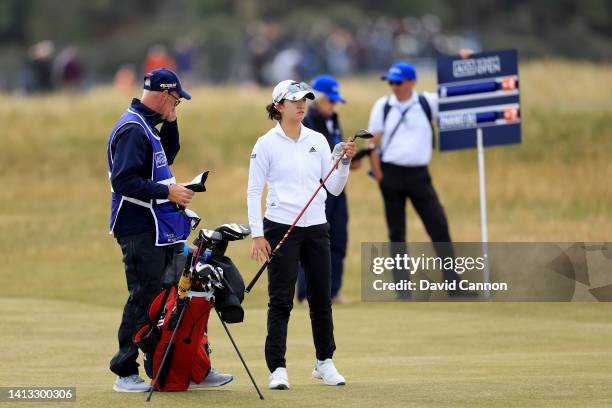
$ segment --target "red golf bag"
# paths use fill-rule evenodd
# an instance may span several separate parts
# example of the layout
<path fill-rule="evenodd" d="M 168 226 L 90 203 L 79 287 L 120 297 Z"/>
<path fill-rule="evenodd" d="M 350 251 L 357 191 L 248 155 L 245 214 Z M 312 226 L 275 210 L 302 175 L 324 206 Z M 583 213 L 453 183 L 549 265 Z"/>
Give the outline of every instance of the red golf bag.
<path fill-rule="evenodd" d="M 210 310 L 212 306 L 208 299 L 204 297 L 192 297 L 183 303 L 180 299 L 177 306 L 177 287 L 169 287 L 160 292 L 151 305 L 149 311 L 149 323 L 141 328 L 134 337 L 134 341 L 145 354 L 145 369 L 149 378 L 155 378 L 159 369 L 164 354 L 176 325 L 181 308 L 186 308 L 166 364 L 155 388 L 156 391 L 184 391 L 188 389 L 190 382 L 200 383 L 206 376 L 210 369 L 210 359 L 208 353 L 208 338 L 206 333 Z"/>
<path fill-rule="evenodd" d="M 148 323 L 139 329 L 134 337 L 134 341 L 145 354 L 145 369 L 148 376 L 153 379 L 158 375 L 162 361 L 175 330 L 176 334 L 154 388 L 155 391 L 183 391 L 188 389 L 190 382 L 201 383 L 209 373 L 211 365 L 209 355 L 207 328 L 210 311 L 213 306 L 207 296 L 214 294 L 214 306 L 223 322 L 230 323 L 243 322 L 244 312 L 241 305 L 244 295 L 244 282 L 232 260 L 224 255 L 228 241 L 242 239 L 250 234 L 248 226 L 236 224 L 224 224 L 216 231 L 202 230 L 194 243 L 198 247 L 198 251 L 188 251 L 187 258 L 176 263 L 184 263 L 182 275 L 165 280 L 173 285 L 164 289 L 156 296 L 149 308 Z M 184 297 L 180 298 L 177 293 L 185 293 Z"/>

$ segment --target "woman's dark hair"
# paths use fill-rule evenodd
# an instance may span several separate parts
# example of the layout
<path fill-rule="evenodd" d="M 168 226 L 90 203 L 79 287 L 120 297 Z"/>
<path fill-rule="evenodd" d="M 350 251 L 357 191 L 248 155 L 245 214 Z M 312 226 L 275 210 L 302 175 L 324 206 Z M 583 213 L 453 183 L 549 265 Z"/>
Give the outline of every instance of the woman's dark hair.
<path fill-rule="evenodd" d="M 281 115 L 280 111 L 276 108 L 274 103 L 272 103 L 266 106 L 266 110 L 268 113 L 268 118 L 271 120 L 275 120 L 280 121 L 281 119 Z"/>

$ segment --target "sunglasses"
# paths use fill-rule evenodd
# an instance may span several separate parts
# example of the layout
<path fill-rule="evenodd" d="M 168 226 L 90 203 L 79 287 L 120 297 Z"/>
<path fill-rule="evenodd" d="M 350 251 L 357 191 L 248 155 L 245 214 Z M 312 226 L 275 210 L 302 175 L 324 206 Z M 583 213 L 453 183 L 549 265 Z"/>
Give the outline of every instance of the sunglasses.
<path fill-rule="evenodd" d="M 391 86 L 398 86 L 402 85 L 403 81 L 388 81 L 388 84 Z"/>
<path fill-rule="evenodd" d="M 285 92 L 284 92 L 276 98 L 275 102 L 279 103 L 280 102 L 288 95 L 303 91 L 311 91 L 311 86 L 304 82 L 297 83 L 299 82 L 292 82 L 287 88 Z"/>

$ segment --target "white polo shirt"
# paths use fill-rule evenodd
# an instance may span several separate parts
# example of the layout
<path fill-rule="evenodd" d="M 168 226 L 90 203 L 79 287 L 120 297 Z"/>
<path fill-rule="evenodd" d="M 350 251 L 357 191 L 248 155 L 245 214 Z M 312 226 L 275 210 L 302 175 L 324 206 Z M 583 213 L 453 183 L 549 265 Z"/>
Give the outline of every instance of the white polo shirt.
<path fill-rule="evenodd" d="M 247 194 L 248 217 L 253 237 L 263 236 L 263 223 L 261 209 L 261 200 L 264 187 L 267 183 L 268 188 L 265 217 L 274 222 L 291 225 L 320 184 L 320 180 L 326 176 L 333 164 L 329 144 L 323 135 L 302 125 L 299 138 L 294 140 L 286 136 L 281 126 L 277 125 L 258 139 L 251 154 Z M 297 226 L 304 227 L 326 223 L 325 204 L 327 195 L 325 189 L 321 189 L 297 224 Z M 324 185 L 331 194 L 339 195 L 345 187 L 349 173 L 349 165 L 340 164 Z"/>
<path fill-rule="evenodd" d="M 423 166 L 429 163 L 432 153 L 432 131 L 426 115 L 419 103 L 416 89 L 409 100 L 400 102 L 394 95 L 384 96 L 377 100 L 371 111 L 368 128 L 371 133 L 383 132 L 381 144 L 383 162 L 403 166 Z M 434 121 L 438 113 L 438 96 L 434 93 L 424 92 L 423 94 L 429 103 Z M 395 134 L 389 143 L 389 136 L 401 118 L 401 112 L 409 108 Z M 387 100 L 391 107 L 383 124 L 384 106 Z"/>

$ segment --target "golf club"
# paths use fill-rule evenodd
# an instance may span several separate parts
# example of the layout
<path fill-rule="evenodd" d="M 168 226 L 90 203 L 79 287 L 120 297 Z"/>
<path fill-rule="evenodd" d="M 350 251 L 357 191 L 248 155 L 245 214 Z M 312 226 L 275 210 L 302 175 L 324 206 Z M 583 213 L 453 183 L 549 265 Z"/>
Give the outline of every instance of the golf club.
<path fill-rule="evenodd" d="M 188 298 L 185 298 L 185 303 L 182 308 L 177 321 L 176 325 L 164 354 L 158 370 L 150 389 L 146 402 L 150 402 L 154 389 L 158 382 L 161 374 L 164 371 L 166 362 L 171 350 L 174 343 L 175 338 L 181 323 L 185 311 L 189 305 Z"/>
<path fill-rule="evenodd" d="M 322 181 L 309 200 L 300 212 L 283 237 L 273 250 L 269 258 L 262 266 L 248 285 L 245 290 L 246 293 L 249 293 L 263 272 L 272 260 L 278 253 L 281 247 L 287 239 L 297 223 L 316 196 L 327 180 L 331 176 L 332 172 L 336 169 L 343 157 L 346 149 L 346 146 L 342 153 L 333 165 L 328 173 Z M 352 142 L 359 138 L 364 139 L 369 139 L 374 136 L 366 130 L 362 129 L 356 132 L 350 140 Z"/>

